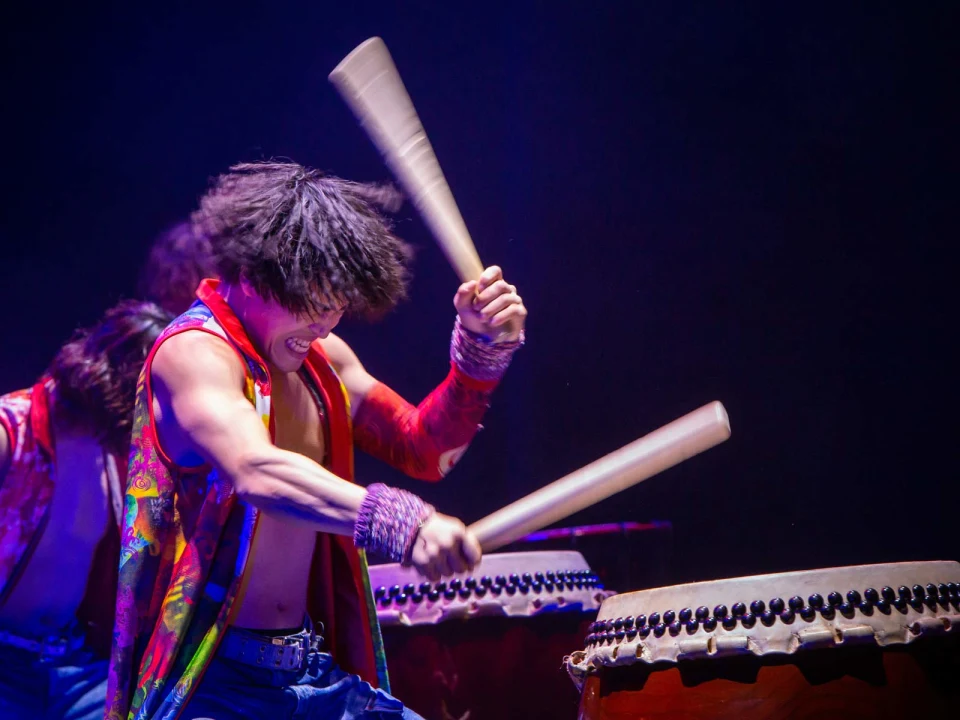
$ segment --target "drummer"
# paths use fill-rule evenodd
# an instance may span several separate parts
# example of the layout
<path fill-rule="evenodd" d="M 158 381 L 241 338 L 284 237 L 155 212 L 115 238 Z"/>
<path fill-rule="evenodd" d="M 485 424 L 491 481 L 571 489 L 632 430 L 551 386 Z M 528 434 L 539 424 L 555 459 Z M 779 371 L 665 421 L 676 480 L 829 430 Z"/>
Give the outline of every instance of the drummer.
<path fill-rule="evenodd" d="M 384 194 L 292 163 L 240 164 L 217 180 L 192 220 L 213 247 L 220 282 L 206 280 L 198 287 L 199 302 L 171 324 L 149 355 L 137 399 L 107 716 L 235 718 L 293 716 L 294 712 L 327 717 L 414 716 L 383 691 L 375 689 L 374 637 L 361 593 L 363 561 L 351 545 L 411 564 L 430 580 L 469 569 L 481 558 L 478 542 L 459 520 L 440 514 L 415 495 L 377 483 L 365 489 L 352 484 L 352 444 L 414 477 L 437 481 L 451 469 L 473 438 L 493 392 L 521 341 L 527 309 L 498 267 L 486 268 L 478 282 L 463 283 L 453 296 L 457 315 L 450 347 L 451 369 L 445 380 L 416 408 L 367 373 L 347 344 L 331 333 L 345 312 L 371 317 L 394 307 L 406 294 L 408 247 L 394 235 L 376 206 Z"/>

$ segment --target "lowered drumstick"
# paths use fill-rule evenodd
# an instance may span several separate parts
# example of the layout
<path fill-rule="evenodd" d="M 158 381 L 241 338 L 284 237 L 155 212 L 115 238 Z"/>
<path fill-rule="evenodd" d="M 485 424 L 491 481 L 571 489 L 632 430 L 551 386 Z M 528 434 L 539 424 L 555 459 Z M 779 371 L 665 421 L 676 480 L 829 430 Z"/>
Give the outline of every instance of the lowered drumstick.
<path fill-rule="evenodd" d="M 409 196 L 431 231 L 435 239 L 462 282 L 478 280 L 483 270 L 478 254 L 416 110 L 385 44 L 378 36 L 367 40 L 356 48 L 330 73 L 329 78 L 351 109 Z"/>
<path fill-rule="evenodd" d="M 469 529 L 476 535 L 484 552 L 490 552 L 573 514 L 653 476 L 728 439 L 731 433 L 729 418 L 722 404 L 716 400 L 672 422 L 472 524 Z"/>

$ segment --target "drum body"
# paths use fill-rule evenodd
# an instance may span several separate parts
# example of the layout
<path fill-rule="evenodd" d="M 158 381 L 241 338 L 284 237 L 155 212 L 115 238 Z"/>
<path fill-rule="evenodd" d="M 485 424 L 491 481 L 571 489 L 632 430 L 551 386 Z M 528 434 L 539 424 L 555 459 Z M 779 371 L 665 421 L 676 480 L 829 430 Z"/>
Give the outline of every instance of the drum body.
<path fill-rule="evenodd" d="M 960 717 L 960 563 L 928 562 L 849 567 L 722 580 L 622 594 L 605 601 L 586 638 L 586 649 L 570 655 L 566 667 L 581 691 L 580 717 L 586 720 L 622 718 L 725 719 L 886 718 L 933 710 L 937 717 Z"/>
<path fill-rule="evenodd" d="M 428 720 L 507 718 L 575 718 L 579 697 L 563 672 L 563 658 L 573 644 L 580 643 L 603 600 L 613 594 L 603 588 L 579 552 L 490 553 L 471 573 L 436 583 L 423 582 L 412 570 L 394 565 L 376 565 L 369 567 L 387 654 L 392 694 Z"/>

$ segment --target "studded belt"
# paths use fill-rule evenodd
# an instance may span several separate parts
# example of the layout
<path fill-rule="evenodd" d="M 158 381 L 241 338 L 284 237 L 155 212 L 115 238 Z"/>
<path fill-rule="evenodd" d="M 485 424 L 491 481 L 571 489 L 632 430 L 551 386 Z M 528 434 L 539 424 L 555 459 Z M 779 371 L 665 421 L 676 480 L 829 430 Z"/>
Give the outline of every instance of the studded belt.
<path fill-rule="evenodd" d="M 233 627 L 228 629 L 216 654 L 222 658 L 265 669 L 285 671 L 296 671 L 302 668 L 309 653 L 320 648 L 323 638 L 314 632 L 313 624 L 307 619 L 304 630 L 293 635 L 273 636 Z"/>

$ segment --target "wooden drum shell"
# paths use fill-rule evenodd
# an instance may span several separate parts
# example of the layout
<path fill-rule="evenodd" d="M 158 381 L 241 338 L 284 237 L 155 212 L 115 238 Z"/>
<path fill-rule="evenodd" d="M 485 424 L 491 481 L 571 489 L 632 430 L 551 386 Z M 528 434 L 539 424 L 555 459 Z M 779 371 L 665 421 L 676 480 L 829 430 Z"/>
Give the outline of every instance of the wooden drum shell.
<path fill-rule="evenodd" d="M 842 720 L 915 717 L 917 713 L 936 718 L 960 717 L 960 636 L 927 637 L 905 646 L 828 648 L 783 655 L 745 656 L 604 668 L 585 679 L 579 717 L 583 720 L 621 720 L 640 718 L 655 720 Z"/>

